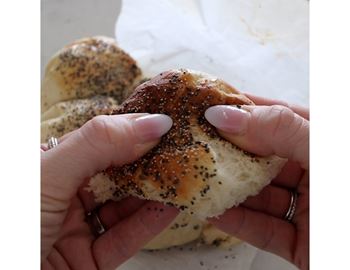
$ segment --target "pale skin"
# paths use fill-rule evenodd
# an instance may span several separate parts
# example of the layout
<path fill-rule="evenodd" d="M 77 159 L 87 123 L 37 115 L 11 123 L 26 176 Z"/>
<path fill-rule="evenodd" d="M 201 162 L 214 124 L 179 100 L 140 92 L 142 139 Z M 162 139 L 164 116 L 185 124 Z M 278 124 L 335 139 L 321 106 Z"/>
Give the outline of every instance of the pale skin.
<path fill-rule="evenodd" d="M 242 118 L 234 112 L 226 118 L 227 123 L 223 123 L 225 131 L 219 131 L 223 137 L 246 150 L 263 156 L 275 154 L 289 160 L 278 176 L 258 195 L 247 199 L 243 204 L 238 207 L 230 209 L 217 219 L 210 219 L 211 223 L 224 231 L 237 237 L 257 247 L 276 254 L 284 258 L 304 270 L 309 269 L 309 119 L 309 113 L 307 109 L 298 106 L 290 105 L 284 102 L 246 95 L 260 106 L 243 106 L 242 109 L 250 112 Z M 298 194 L 297 207 L 292 223 L 287 222 L 283 218 L 288 209 L 290 202 L 290 189 L 296 190 Z M 230 129 L 230 125 L 235 126 L 238 121 L 242 121 L 238 127 Z"/>
<path fill-rule="evenodd" d="M 170 129 L 169 120 L 163 118 L 158 121 L 144 121 L 140 125 L 142 130 L 152 130 L 143 136 L 133 124 L 135 120 L 145 115 L 132 114 L 128 115 L 108 116 L 98 117 L 86 124 L 81 128 L 62 137 L 58 147 L 46 151 L 44 145 L 41 155 L 42 172 L 41 195 L 41 231 L 42 269 L 114 269 L 131 257 L 148 242 L 164 229 L 179 214 L 176 209 L 154 202 L 147 202 L 134 198 L 127 198 L 120 202 L 109 202 L 99 207 L 99 216 L 107 231 L 101 236 L 95 237 L 84 220 L 85 214 L 97 206 L 90 194 L 82 188 L 91 176 L 110 165 L 122 165 L 137 159 L 157 144 L 161 136 Z M 245 106 L 241 109 L 250 112 L 242 118 L 239 113 L 229 113 L 223 128 L 213 123 L 218 128 L 222 136 L 248 151 L 261 155 L 275 154 L 290 159 L 282 171 L 259 195 L 249 198 L 240 206 L 229 210 L 217 219 L 208 220 L 221 229 L 260 248 L 276 254 L 290 261 L 302 269 L 308 269 L 309 261 L 308 247 L 309 243 L 309 160 L 308 137 L 309 131 L 308 110 L 297 106 L 290 106 L 282 102 L 248 95 L 259 106 Z M 286 222 L 283 217 L 288 208 L 290 197 L 289 189 L 296 189 L 299 195 L 296 213 L 292 223 Z M 278 104 L 284 106 L 270 106 Z"/>
<path fill-rule="evenodd" d="M 80 188 L 88 178 L 110 165 L 118 166 L 136 160 L 157 144 L 161 136 L 168 131 L 172 124 L 170 119 L 160 119 L 159 123 L 147 120 L 140 123 L 141 114 L 128 114 L 130 115 L 107 116 L 96 117 L 81 128 L 61 138 L 58 146 L 47 151 L 44 146 L 41 155 L 41 174 L 42 178 L 41 187 L 41 243 L 42 269 L 114 269 L 136 253 L 141 248 L 164 229 L 178 214 L 178 210 L 156 202 L 147 202 L 133 198 L 128 198 L 118 203 L 110 202 L 102 206 L 99 211 L 99 215 L 107 230 L 102 236 L 95 237 L 85 221 L 85 213 L 91 210 L 97 206 L 90 194 Z M 134 125 L 137 120 L 138 128 Z"/>

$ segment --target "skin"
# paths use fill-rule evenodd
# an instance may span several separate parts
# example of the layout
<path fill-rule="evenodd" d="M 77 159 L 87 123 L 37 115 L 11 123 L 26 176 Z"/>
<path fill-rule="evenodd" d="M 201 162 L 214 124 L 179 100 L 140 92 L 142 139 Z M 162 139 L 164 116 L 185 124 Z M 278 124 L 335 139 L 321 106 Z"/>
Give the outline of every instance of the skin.
<path fill-rule="evenodd" d="M 118 166 L 137 159 L 157 144 L 161 135 L 153 135 L 146 140 L 138 135 L 132 127 L 132 121 L 141 116 L 138 114 L 96 117 L 81 128 L 62 137 L 58 146 L 49 150 L 43 144 L 41 156 L 42 171 L 41 196 L 41 244 L 43 269 L 114 269 L 132 256 L 149 241 L 162 231 L 177 215 L 177 210 L 155 202 L 147 202 L 132 198 L 127 198 L 119 202 L 109 202 L 103 205 L 96 204 L 90 194 L 83 188 L 90 177 L 110 165 Z M 246 150 L 261 155 L 276 154 L 289 160 L 279 175 L 257 196 L 248 198 L 243 204 L 227 211 L 217 219 L 208 220 L 220 229 L 260 248 L 276 254 L 290 261 L 303 270 L 309 268 L 309 133 L 308 110 L 300 107 L 247 94 L 258 106 L 242 106 L 243 110 L 249 112 L 239 121 L 233 117 L 226 119 L 235 129 L 218 129 L 222 136 Z M 98 237 L 94 236 L 85 220 L 85 213 L 97 208 L 100 219 L 108 231 Z M 291 189 L 298 191 L 297 209 L 292 223 L 286 222 L 283 218 L 289 206 Z"/>
<path fill-rule="evenodd" d="M 256 196 L 248 198 L 244 203 L 227 211 L 218 218 L 208 220 L 220 229 L 257 247 L 273 253 L 284 258 L 304 270 L 309 269 L 309 114 L 308 110 L 299 106 L 291 105 L 284 102 L 248 95 L 247 96 L 254 101 L 257 106 L 243 106 L 242 110 L 247 111 L 243 120 L 234 114 L 226 119 L 228 128 L 219 131 L 223 137 L 244 149 L 253 153 L 264 156 L 275 154 L 282 157 L 288 158 L 288 162 L 276 178 Z M 298 195 L 296 212 L 291 224 L 283 218 L 289 207 L 292 189 L 296 190 Z M 229 124 L 236 127 L 230 130 Z M 236 122 L 241 122 L 238 128 Z"/>
<path fill-rule="evenodd" d="M 160 132 L 156 125 L 148 122 L 142 126 L 142 130 L 154 131 L 143 136 L 133 125 L 135 119 L 144 116 L 139 114 L 128 114 L 130 115 L 107 116 L 96 117 L 81 128 L 61 138 L 58 146 L 47 151 L 47 146 L 42 146 L 41 159 L 41 241 L 42 269 L 114 269 L 136 253 L 141 248 L 164 229 L 178 214 L 177 210 L 155 202 L 147 202 L 132 198 L 127 198 L 117 203 L 111 202 L 99 207 L 99 216 L 108 231 L 98 237 L 94 236 L 85 220 L 85 214 L 98 206 L 89 193 L 82 188 L 86 183 L 87 179 L 110 165 L 121 165 L 137 159 L 157 144 L 161 135 L 168 130 Z"/>

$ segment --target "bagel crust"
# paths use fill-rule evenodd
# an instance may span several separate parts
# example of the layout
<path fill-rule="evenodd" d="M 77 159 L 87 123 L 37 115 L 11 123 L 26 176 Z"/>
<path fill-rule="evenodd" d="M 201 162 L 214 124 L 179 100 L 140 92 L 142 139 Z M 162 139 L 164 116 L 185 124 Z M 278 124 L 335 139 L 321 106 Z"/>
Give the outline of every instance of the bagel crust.
<path fill-rule="evenodd" d="M 117 46 L 115 40 L 107 37 L 99 36 L 94 37 L 84 38 L 76 41 L 66 46 L 56 53 L 50 60 L 45 69 L 45 76 L 43 80 L 41 95 L 42 105 L 42 113 L 49 109 L 53 105 L 59 102 L 70 100 L 89 98 L 96 95 L 105 95 L 115 98 L 118 103 L 121 103 L 129 93 L 131 88 L 138 84 L 141 78 L 141 71 L 133 58 Z"/>
<path fill-rule="evenodd" d="M 97 201 L 103 202 L 109 199 L 118 200 L 123 197 L 131 195 L 146 199 L 159 201 L 174 206 L 187 213 L 203 220 L 208 217 L 218 216 L 227 209 L 242 202 L 250 195 L 255 195 L 277 175 L 285 161 L 275 156 L 265 157 L 260 157 L 244 151 L 220 137 L 215 128 L 206 121 L 204 113 L 210 106 L 223 104 L 240 106 L 244 104 L 253 105 L 252 101 L 224 82 L 209 75 L 189 70 L 182 69 L 164 72 L 137 87 L 132 95 L 116 110 L 113 114 L 138 113 L 160 113 L 169 115 L 173 120 L 173 125 L 169 132 L 163 136 L 159 144 L 144 156 L 135 162 L 121 167 L 111 167 L 91 178 L 89 190 L 93 191 Z"/>
<path fill-rule="evenodd" d="M 90 98 L 69 100 L 57 103 L 50 107 L 46 112 L 42 114 L 41 125 L 41 143 L 47 142 L 50 137 L 56 137 L 58 138 L 82 126 L 86 122 L 95 116 L 104 114 L 107 115 L 111 113 L 117 106 L 118 102 L 114 98 L 105 96 L 94 96 Z"/>

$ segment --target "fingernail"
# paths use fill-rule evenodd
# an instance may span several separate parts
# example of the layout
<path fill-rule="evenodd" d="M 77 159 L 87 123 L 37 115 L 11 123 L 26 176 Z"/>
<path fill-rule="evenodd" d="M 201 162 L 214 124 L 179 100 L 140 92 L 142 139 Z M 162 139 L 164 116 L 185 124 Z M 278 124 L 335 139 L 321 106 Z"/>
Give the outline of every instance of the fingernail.
<path fill-rule="evenodd" d="M 212 125 L 221 130 L 229 133 L 238 134 L 243 133 L 244 129 L 245 131 L 248 125 L 249 113 L 246 111 L 233 106 L 222 105 L 219 105 L 208 108 L 205 113 L 205 117 L 208 121 Z"/>
<path fill-rule="evenodd" d="M 135 119 L 133 123 L 136 134 L 140 139 L 143 142 L 148 142 L 153 140 L 158 139 L 163 135 L 169 131 L 173 124 L 172 120 L 169 116 L 161 114 L 149 114 L 151 115 L 146 115 Z"/>

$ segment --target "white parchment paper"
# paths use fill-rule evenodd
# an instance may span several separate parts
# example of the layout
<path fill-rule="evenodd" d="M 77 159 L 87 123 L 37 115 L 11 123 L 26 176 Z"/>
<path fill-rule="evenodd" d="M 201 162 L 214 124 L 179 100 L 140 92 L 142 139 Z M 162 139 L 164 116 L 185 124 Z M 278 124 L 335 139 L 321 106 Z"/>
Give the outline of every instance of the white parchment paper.
<path fill-rule="evenodd" d="M 165 70 L 176 68 L 188 68 L 209 73 L 223 79 L 241 91 L 283 100 L 308 107 L 309 67 L 309 25 L 309 2 L 305 0 L 167 0 L 124 0 L 122 4 L 122 9 L 116 25 L 116 38 L 119 45 L 136 59 L 146 76 L 153 76 Z M 247 244 L 242 244 L 229 251 L 225 251 L 211 247 L 197 247 L 193 244 L 184 247 L 154 252 L 140 252 L 120 268 L 125 270 L 171 269 L 247 269 L 256 270 L 267 269 L 271 270 L 296 269 L 291 265 L 278 257 L 259 250 Z"/>

